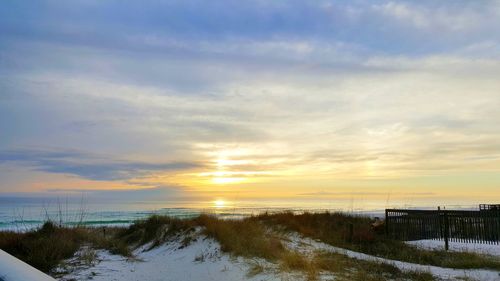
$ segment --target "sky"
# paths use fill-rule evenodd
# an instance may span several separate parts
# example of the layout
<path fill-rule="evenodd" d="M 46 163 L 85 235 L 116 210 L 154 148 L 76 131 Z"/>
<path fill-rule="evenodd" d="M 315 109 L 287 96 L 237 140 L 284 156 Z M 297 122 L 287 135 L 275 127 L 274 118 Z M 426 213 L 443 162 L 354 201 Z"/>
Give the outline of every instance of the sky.
<path fill-rule="evenodd" d="M 3 1 L 0 11 L 0 196 L 49 196 L 86 193 L 158 200 L 228 198 L 361 198 L 466 202 L 500 202 L 500 1 L 266 1 L 262 0 L 168 1 L 9 1 Z"/>

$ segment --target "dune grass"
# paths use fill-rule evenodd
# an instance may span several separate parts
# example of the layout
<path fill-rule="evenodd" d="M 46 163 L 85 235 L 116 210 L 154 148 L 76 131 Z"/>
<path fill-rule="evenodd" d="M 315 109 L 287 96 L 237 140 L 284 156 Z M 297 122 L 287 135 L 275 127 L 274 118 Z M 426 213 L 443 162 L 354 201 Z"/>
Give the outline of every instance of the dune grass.
<path fill-rule="evenodd" d="M 191 219 L 178 219 L 166 216 L 153 215 L 147 219 L 138 221 L 129 227 L 118 232 L 117 238 L 128 244 L 133 244 L 137 246 L 151 243 L 151 248 L 158 246 L 165 242 L 170 238 L 181 233 L 184 234 L 183 244 L 189 244 L 191 238 L 188 234 L 194 231 L 196 227 L 202 227 L 205 235 L 213 238 L 219 242 L 223 251 L 246 257 L 260 257 L 268 259 L 275 260 L 284 249 L 279 239 L 266 232 L 266 228 L 259 222 L 251 219 L 233 220 L 222 220 L 212 216 L 204 215 Z"/>
<path fill-rule="evenodd" d="M 10 254 L 20 259 L 38 269 L 45 272 L 49 272 L 59 264 L 62 260 L 70 258 L 85 244 L 90 244 L 96 248 L 106 249 L 113 253 L 130 257 L 131 253 L 127 245 L 114 238 L 113 229 L 107 229 L 108 235 L 104 236 L 98 229 L 94 229 L 79 227 L 61 227 L 49 221 L 42 225 L 39 229 L 23 233 L 13 232 L 0 232 L 0 248 Z"/>
<path fill-rule="evenodd" d="M 197 225 L 204 226 L 204 232 L 207 236 L 212 237 L 220 243 L 223 251 L 246 257 L 259 257 L 271 260 L 276 260 L 285 252 L 285 248 L 278 237 L 268 232 L 266 228 L 260 223 L 251 219 L 235 220 L 222 220 L 212 216 L 203 215 L 196 219 Z"/>
<path fill-rule="evenodd" d="M 4 232 L 0 233 L 0 248 L 33 266 L 45 272 L 49 271 L 63 259 L 71 257 L 77 251 L 84 240 L 84 235 L 80 230 L 66 229 L 60 229 L 56 227 L 51 223 L 45 223 L 42 228 L 36 231 L 21 234 L 12 232 Z"/>
<path fill-rule="evenodd" d="M 152 215 L 146 219 L 137 221 L 127 228 L 122 228 L 117 232 L 116 237 L 118 240 L 131 246 L 139 246 L 151 242 L 151 248 L 158 246 L 165 242 L 169 238 L 182 232 L 191 232 L 195 229 L 196 223 L 192 220 L 184 220 L 166 216 Z"/>
<path fill-rule="evenodd" d="M 320 268 L 316 264 L 315 260 L 310 257 L 306 257 L 300 253 L 295 251 L 288 251 L 281 256 L 280 264 L 280 268 L 282 272 L 298 271 L 303 272 L 307 279 L 308 280 L 317 280 L 320 272 Z"/>
<path fill-rule="evenodd" d="M 331 245 L 386 258 L 421 264 L 453 268 L 467 269 L 482 268 L 500 270 L 500 259 L 495 257 L 488 257 L 474 253 L 458 252 L 450 252 L 439 250 L 428 250 L 418 249 L 402 242 L 386 238 L 383 233 L 378 233 L 370 228 L 370 219 L 367 217 L 350 215 L 342 213 L 314 213 L 294 214 L 290 212 L 284 212 L 275 214 L 262 214 L 253 219 L 264 222 L 273 227 L 277 225 L 283 226 L 287 230 L 294 231 L 311 238 L 320 240 Z"/>

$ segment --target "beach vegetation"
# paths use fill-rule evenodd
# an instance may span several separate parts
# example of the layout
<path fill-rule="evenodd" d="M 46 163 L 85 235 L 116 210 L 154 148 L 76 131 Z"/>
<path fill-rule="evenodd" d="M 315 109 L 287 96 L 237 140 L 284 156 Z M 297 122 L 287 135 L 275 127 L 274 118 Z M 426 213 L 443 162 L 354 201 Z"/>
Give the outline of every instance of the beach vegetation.
<path fill-rule="evenodd" d="M 0 232 L 0 249 L 1 249 L 40 270 L 45 272 L 49 272 L 53 269 L 63 260 L 73 257 L 77 251 L 85 245 L 90 245 L 95 248 L 106 249 L 113 253 L 131 257 L 131 252 L 127 245 L 116 239 L 113 228 L 108 230 L 108 234 L 104 236 L 100 228 L 71 227 L 61 226 L 50 221 L 46 221 L 42 226 L 37 229 L 25 232 L 18 232 L 6 231 Z"/>
<path fill-rule="evenodd" d="M 371 228 L 371 221 L 369 217 L 336 212 L 310 213 L 295 214 L 291 212 L 273 213 L 274 214 L 265 213 L 255 217 L 253 219 L 263 222 L 271 227 L 283 230 L 296 232 L 304 236 L 319 240 L 330 245 L 368 254 L 390 259 L 421 264 L 452 268 L 469 269 L 480 268 L 500 270 L 500 258 L 468 252 L 456 252 L 440 250 L 430 250 L 420 249 L 397 240 L 389 239 L 382 233 Z"/>

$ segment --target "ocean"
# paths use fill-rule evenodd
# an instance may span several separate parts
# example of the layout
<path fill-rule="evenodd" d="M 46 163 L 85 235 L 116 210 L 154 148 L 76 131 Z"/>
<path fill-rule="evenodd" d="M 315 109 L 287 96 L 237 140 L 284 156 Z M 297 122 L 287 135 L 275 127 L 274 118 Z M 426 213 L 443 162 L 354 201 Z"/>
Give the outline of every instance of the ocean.
<path fill-rule="evenodd" d="M 81 200 L 58 198 L 0 198 L 0 230 L 24 231 L 36 228 L 48 220 L 65 225 L 108 226 L 127 226 L 137 220 L 143 219 L 154 214 L 165 215 L 180 218 L 189 218 L 197 216 L 202 213 L 212 214 L 222 218 L 240 218 L 265 212 L 279 212 L 287 210 L 298 213 L 306 211 L 312 212 L 331 211 L 337 211 L 383 217 L 385 208 L 435 208 L 432 204 L 422 202 L 411 205 L 401 202 L 392 204 L 388 207 L 387 202 L 375 201 L 335 200 L 271 199 L 227 201 L 223 200 L 207 201 L 158 201 L 130 202 Z M 463 209 L 474 208 L 474 205 L 462 205 L 453 207 Z"/>

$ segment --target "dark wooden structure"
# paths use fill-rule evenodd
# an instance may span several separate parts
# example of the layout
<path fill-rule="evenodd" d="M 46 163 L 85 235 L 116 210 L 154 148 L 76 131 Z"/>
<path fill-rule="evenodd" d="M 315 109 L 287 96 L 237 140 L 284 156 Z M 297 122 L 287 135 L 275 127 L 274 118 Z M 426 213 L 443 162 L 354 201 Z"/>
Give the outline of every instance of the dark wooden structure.
<path fill-rule="evenodd" d="M 479 207 L 481 211 L 488 210 L 500 210 L 500 204 L 480 204 Z"/>
<path fill-rule="evenodd" d="M 395 239 L 408 241 L 413 240 L 429 239 L 444 240 L 446 249 L 448 249 L 448 241 L 467 242 L 477 243 L 500 244 L 500 205 L 495 205 L 481 204 L 479 210 L 416 210 L 394 209 L 386 209 L 385 230 L 388 237 Z"/>

